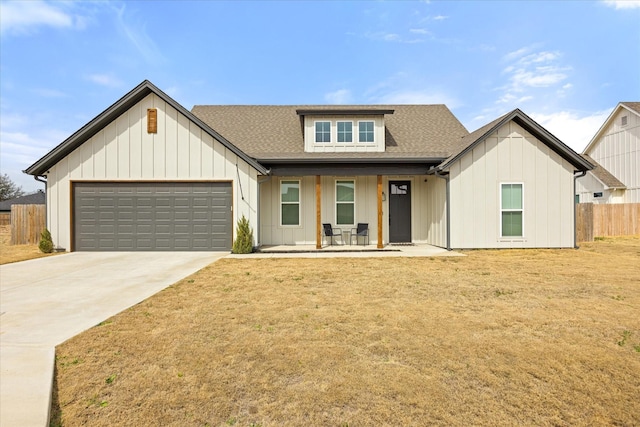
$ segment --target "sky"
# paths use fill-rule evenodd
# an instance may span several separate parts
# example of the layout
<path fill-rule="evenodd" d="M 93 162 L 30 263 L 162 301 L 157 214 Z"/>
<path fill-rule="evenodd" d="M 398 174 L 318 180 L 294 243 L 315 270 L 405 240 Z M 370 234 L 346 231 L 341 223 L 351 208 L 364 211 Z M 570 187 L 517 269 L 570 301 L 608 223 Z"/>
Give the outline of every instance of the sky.
<path fill-rule="evenodd" d="M 0 170 L 29 193 L 45 186 L 22 172 L 146 78 L 189 110 L 198 104 L 445 104 L 470 132 L 518 107 L 576 151 L 581 152 L 620 101 L 640 101 L 640 1 L 227 1 L 88 1 L 0 0 Z"/>

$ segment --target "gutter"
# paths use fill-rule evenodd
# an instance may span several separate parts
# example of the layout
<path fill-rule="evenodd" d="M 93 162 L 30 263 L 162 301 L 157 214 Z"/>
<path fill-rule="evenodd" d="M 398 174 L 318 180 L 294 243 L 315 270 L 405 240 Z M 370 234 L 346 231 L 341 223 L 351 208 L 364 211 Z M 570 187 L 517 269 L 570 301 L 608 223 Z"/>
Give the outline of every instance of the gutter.
<path fill-rule="evenodd" d="M 580 172 L 580 174 L 576 175 L 574 171 L 573 192 L 573 209 L 574 231 L 574 249 L 579 249 L 578 243 L 577 240 L 577 218 L 576 209 L 577 211 L 575 197 L 576 183 L 577 179 L 586 175 L 587 171 L 585 170 Z"/>
<path fill-rule="evenodd" d="M 441 174 L 441 170 L 435 169 L 433 173 L 436 177 L 440 178 L 445 180 L 446 184 L 446 248 L 449 252 L 453 249 L 451 247 L 450 230 L 450 182 L 449 175 Z"/>

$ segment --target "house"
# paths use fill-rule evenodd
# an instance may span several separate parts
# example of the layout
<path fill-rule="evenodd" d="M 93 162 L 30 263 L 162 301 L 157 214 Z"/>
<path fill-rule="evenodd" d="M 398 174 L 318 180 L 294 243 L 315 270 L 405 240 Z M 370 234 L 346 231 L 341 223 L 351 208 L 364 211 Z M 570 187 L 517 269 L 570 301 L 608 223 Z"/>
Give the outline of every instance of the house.
<path fill-rule="evenodd" d="M 196 106 L 190 112 L 146 80 L 24 171 L 47 181 L 48 225 L 56 244 L 69 250 L 230 250 L 236 221 L 244 215 L 255 230 L 255 245 L 324 245 L 323 222 L 346 231 L 361 223 L 369 223 L 370 243 L 381 249 L 388 244 L 428 244 L 450 248 L 575 247 L 575 178 L 593 166 L 517 108 L 470 134 L 444 105 L 308 106 Z"/>
<path fill-rule="evenodd" d="M 0 202 L 0 213 L 11 213 L 11 206 L 16 205 L 36 204 L 41 205 L 45 205 L 45 193 L 40 190 L 33 193 L 17 197 L 12 199 L 6 200 Z"/>
<path fill-rule="evenodd" d="M 582 156 L 596 167 L 587 173 L 583 178 L 578 179 L 576 187 L 576 201 L 583 203 L 640 203 L 640 102 L 622 102 L 617 105 L 585 149 Z"/>

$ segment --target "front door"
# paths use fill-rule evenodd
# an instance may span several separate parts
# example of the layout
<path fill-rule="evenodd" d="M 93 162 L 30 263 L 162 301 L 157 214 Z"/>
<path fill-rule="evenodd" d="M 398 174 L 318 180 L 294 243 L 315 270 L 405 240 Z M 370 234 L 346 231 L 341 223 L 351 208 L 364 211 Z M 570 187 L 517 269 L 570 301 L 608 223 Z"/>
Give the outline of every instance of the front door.
<path fill-rule="evenodd" d="M 411 185 L 410 181 L 389 181 L 389 239 L 390 243 L 411 243 Z"/>

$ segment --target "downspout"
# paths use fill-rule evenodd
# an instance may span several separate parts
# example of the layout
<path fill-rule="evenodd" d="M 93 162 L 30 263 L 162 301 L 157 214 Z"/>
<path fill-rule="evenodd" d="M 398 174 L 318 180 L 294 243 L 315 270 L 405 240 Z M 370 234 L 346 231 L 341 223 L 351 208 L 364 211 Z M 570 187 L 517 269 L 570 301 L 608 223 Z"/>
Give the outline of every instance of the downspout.
<path fill-rule="evenodd" d="M 257 239 L 256 243 L 260 246 L 262 245 L 261 234 L 260 222 L 261 218 L 260 212 L 261 188 L 261 184 L 270 181 L 272 177 L 271 174 L 271 170 L 269 169 L 266 176 L 259 177 L 257 181 L 258 185 L 257 204 Z"/>
<path fill-rule="evenodd" d="M 450 234 L 450 183 L 449 174 L 445 175 L 441 174 L 441 171 L 436 169 L 434 172 L 435 176 L 445 180 L 446 184 L 446 248 L 449 252 L 453 249 L 451 247 Z"/>
<path fill-rule="evenodd" d="M 577 243 L 577 221 L 575 193 L 576 191 L 576 183 L 577 179 L 586 175 L 587 171 L 582 171 L 580 174 L 576 175 L 574 171 L 573 194 L 573 209 L 574 231 L 574 249 L 579 249 L 579 247 Z"/>

